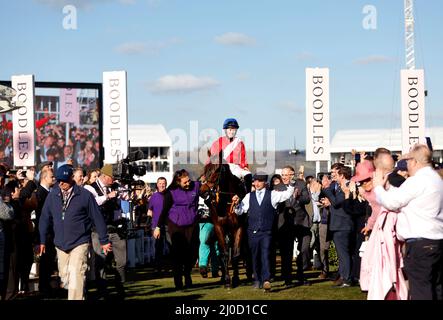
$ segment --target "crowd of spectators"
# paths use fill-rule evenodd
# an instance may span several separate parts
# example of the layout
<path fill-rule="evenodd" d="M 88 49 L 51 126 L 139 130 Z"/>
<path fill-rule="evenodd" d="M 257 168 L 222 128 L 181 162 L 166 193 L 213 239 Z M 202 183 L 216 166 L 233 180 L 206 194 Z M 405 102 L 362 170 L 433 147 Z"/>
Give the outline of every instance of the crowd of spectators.
<path fill-rule="evenodd" d="M 66 123 L 58 123 L 54 114 L 43 117 L 36 121 L 35 127 L 36 131 L 36 166 L 45 161 L 53 161 L 55 170 L 64 164 L 71 163 L 76 167 L 81 167 L 86 170 L 98 168 L 100 164 L 100 138 L 98 130 L 98 125 L 78 126 L 70 126 L 68 135 L 66 132 Z M 7 120 L 5 115 L 2 116 L 2 126 L 0 134 L 0 163 L 4 163 L 11 167 L 13 166 L 12 127 L 12 122 Z"/>
<path fill-rule="evenodd" d="M 259 201 L 271 201 L 268 210 L 272 215 L 266 234 L 266 250 L 260 249 L 263 273 L 259 275 L 256 271 L 260 262 L 253 264 L 255 277 L 266 276 L 255 287 L 270 290 L 272 282 L 282 280 L 286 287 L 312 285 L 305 272 L 315 269 L 319 272 L 318 277 L 320 281 L 332 280 L 334 288 L 341 289 L 356 286 L 367 292 L 369 299 L 443 299 L 443 190 L 442 169 L 433 165 L 431 152 L 426 145 L 415 145 L 409 153 L 397 158 L 386 148 L 378 148 L 372 157 L 361 151 L 354 167 L 339 162 L 333 164 L 330 171 L 315 176 L 305 176 L 302 167 L 297 171 L 291 166 L 286 166 L 280 175 L 274 175 L 267 184 L 267 176 L 256 174 L 252 191 L 247 198 L 255 197 L 258 192 L 263 193 Z M 53 231 L 49 230 L 43 241 L 38 231 L 40 218 L 47 194 L 58 189 L 55 173 L 64 164 L 71 167 L 73 183 L 83 189 L 96 191 L 95 197 L 100 207 L 111 198 L 117 197 L 120 214 L 129 214 L 133 229 L 140 238 L 152 237 L 152 245 L 145 250 L 156 250 L 154 265 L 158 273 L 165 269 L 162 254 L 172 242 L 171 257 L 173 263 L 176 289 L 182 289 L 182 274 L 187 288 L 193 286 L 189 271 L 197 262 L 192 247 L 198 248 L 198 228 L 188 230 L 188 222 L 199 223 L 198 208 L 199 198 L 195 197 L 199 183 L 192 182 L 186 170 L 177 171 L 174 187 L 166 188 L 167 182 L 163 177 L 157 181 L 157 192 L 153 193 L 141 179 L 131 186 L 110 184 L 113 180 L 111 168 L 85 170 L 85 164 L 78 155 L 87 148 L 93 153 L 98 140 L 97 131 L 91 130 L 86 137 L 78 128 L 71 128 L 67 146 L 61 125 L 49 125 L 51 136 L 40 133 L 41 151 L 46 150 L 46 158 L 40 157 L 40 164 L 34 168 L 12 170 L 7 163 L 0 164 L 0 295 L 2 300 L 31 291 L 29 277 L 32 264 L 39 260 L 40 268 L 39 289 L 42 295 L 50 295 L 54 276 L 57 270 Z M 181 217 L 182 212 L 174 207 L 180 208 L 179 196 L 191 193 L 193 203 L 191 216 Z M 333 274 L 329 260 L 332 243 L 338 256 L 338 270 Z M 252 215 L 248 210 L 249 199 L 240 205 L 241 199 L 236 199 L 238 214 Z M 212 256 L 213 276 L 218 276 L 217 258 Z M 45 254 L 38 256 L 38 245 L 45 243 Z M 130 187 L 134 190 L 132 199 L 123 195 Z M 254 235 L 248 240 L 252 249 L 256 245 Z M 199 266 L 207 271 L 201 274 L 207 276 L 208 261 Z M 143 251 L 138 259 L 140 265 L 145 263 Z M 254 205 L 257 214 L 269 214 Z M 280 255 L 281 271 L 276 268 L 278 255 Z M 186 269 L 184 274 L 177 271 L 185 265 Z M 50 157 L 56 148 L 58 157 Z M 292 268 L 294 256 L 297 268 Z M 116 219 L 112 208 L 111 220 Z M 129 200 L 134 211 L 129 211 Z M 172 218 L 176 219 L 176 225 L 171 224 Z M 291 193 L 289 197 L 278 192 Z M 114 230 L 122 240 L 124 236 Z M 258 227 L 261 220 L 255 217 Z"/>

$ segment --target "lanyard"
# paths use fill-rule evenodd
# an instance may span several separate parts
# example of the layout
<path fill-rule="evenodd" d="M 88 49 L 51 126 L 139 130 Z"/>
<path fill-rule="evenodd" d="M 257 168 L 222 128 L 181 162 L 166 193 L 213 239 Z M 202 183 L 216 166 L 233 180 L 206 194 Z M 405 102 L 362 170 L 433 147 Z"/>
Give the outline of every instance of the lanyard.
<path fill-rule="evenodd" d="M 64 192 L 62 192 L 62 220 L 64 220 L 65 214 L 68 207 L 73 196 L 73 190 L 71 190 L 71 191 L 66 198 Z"/>

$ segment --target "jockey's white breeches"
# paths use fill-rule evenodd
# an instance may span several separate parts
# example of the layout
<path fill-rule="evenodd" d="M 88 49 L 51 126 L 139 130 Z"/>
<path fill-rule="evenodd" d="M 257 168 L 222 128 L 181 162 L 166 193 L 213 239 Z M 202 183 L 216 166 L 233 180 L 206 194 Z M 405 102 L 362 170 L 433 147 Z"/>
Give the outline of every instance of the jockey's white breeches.
<path fill-rule="evenodd" d="M 243 179 L 246 175 L 251 174 L 251 172 L 245 168 L 246 169 L 242 169 L 239 165 L 230 163 L 228 163 L 229 165 L 230 170 L 232 173 L 234 175 L 240 179 Z"/>

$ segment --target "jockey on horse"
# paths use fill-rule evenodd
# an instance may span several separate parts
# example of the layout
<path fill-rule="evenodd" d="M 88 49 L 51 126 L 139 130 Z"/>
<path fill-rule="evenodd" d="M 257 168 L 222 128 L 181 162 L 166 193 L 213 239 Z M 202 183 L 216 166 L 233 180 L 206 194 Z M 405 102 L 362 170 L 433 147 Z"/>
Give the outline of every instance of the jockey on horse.
<path fill-rule="evenodd" d="M 222 125 L 225 132 L 225 136 L 219 137 L 212 145 L 209 153 L 210 159 L 220 154 L 221 156 L 229 166 L 232 173 L 244 182 L 247 194 L 251 191 L 252 179 L 252 175 L 248 168 L 248 164 L 246 158 L 245 146 L 242 140 L 236 136 L 239 126 L 237 120 L 233 118 L 227 118 Z M 219 159 L 220 165 L 223 159 Z"/>
<path fill-rule="evenodd" d="M 248 168 L 244 143 L 236 136 L 239 126 L 237 120 L 232 118 L 227 118 L 222 125 L 225 132 L 225 136 L 220 137 L 212 144 L 211 148 L 208 152 L 209 158 L 205 168 L 205 175 L 207 182 L 200 191 L 204 194 L 208 189 L 217 190 L 212 198 L 207 198 L 204 196 L 207 200 L 211 199 L 210 204 L 214 215 L 211 215 L 221 252 L 222 275 L 222 279 L 227 287 L 233 286 L 237 286 L 239 282 L 238 271 L 238 264 L 240 256 L 241 244 L 244 232 L 243 230 L 244 218 L 236 215 L 234 211 L 234 207 L 231 199 L 235 194 L 242 198 L 251 191 L 252 179 L 252 175 Z M 234 275 L 231 282 L 228 266 L 229 262 L 232 264 Z M 231 248 L 233 253 L 229 254 Z"/>

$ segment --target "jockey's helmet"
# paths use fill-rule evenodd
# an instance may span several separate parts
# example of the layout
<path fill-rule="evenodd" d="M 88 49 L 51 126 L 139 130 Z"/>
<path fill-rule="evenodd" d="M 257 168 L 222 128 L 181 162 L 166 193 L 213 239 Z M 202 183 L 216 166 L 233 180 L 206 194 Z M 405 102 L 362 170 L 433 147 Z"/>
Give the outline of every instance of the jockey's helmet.
<path fill-rule="evenodd" d="M 237 120 L 233 118 L 229 118 L 225 120 L 223 124 L 223 129 L 228 129 L 229 127 L 238 129 L 239 127 Z"/>

